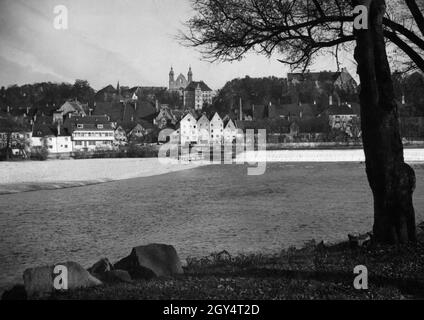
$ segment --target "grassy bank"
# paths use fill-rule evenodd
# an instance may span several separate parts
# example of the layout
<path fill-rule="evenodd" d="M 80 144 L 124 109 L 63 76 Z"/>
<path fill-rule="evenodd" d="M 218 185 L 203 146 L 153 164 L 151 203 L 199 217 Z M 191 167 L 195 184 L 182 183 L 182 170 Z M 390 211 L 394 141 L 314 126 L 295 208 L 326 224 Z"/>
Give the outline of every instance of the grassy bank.
<path fill-rule="evenodd" d="M 312 242 L 307 244 L 301 249 L 292 248 L 275 255 L 240 255 L 233 257 L 226 253 L 216 254 L 200 259 L 188 259 L 184 275 L 171 279 L 159 279 L 148 281 L 135 281 L 129 284 L 111 284 L 100 287 L 53 295 L 52 299 L 416 299 L 424 298 L 424 238 L 421 234 L 419 244 L 412 246 L 361 248 L 351 248 L 347 242 L 329 247 Z M 354 275 L 353 270 L 356 265 L 364 265 L 368 268 L 369 278 L 369 290 L 359 291 L 353 288 Z"/>

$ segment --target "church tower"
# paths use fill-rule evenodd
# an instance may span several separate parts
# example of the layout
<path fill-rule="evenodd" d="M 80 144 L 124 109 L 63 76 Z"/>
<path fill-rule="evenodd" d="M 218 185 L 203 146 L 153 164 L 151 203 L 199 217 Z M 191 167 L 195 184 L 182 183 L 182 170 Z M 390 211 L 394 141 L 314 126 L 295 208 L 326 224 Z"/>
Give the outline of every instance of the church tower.
<path fill-rule="evenodd" d="M 169 88 L 170 90 L 174 88 L 174 73 L 173 68 L 171 65 L 171 69 L 169 73 Z"/>
<path fill-rule="evenodd" d="M 193 80 L 193 74 L 191 69 L 191 65 L 189 68 L 188 75 L 188 84 L 190 84 Z"/>

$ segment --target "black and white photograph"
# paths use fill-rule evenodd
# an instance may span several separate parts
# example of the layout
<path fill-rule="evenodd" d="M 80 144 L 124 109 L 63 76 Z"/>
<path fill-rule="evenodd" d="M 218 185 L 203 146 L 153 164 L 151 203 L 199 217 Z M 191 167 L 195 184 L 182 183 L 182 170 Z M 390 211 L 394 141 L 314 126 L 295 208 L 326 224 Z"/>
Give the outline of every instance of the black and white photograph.
<path fill-rule="evenodd" d="M 335 300 L 424 300 L 424 1 L 415 0 L 0 0 L 0 300 L 55 300 L 133 300 L 154 312 L 150 319 L 233 318 L 271 319 L 270 308 L 286 301 Z"/>

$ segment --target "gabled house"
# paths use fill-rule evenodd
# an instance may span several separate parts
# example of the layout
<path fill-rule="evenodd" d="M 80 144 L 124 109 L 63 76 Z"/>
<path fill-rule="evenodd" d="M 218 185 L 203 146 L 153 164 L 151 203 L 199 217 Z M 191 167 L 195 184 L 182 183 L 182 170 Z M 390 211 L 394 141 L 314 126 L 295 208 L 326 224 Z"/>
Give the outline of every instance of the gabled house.
<path fill-rule="evenodd" d="M 114 132 L 114 137 L 115 139 L 114 144 L 117 146 L 124 146 L 128 144 L 128 141 L 127 134 L 124 128 L 120 125 L 118 125 Z"/>
<path fill-rule="evenodd" d="M 181 145 L 196 143 L 198 142 L 198 134 L 197 123 L 196 119 L 193 114 L 189 112 L 182 118 L 179 124 L 180 140 Z"/>
<path fill-rule="evenodd" d="M 165 128 L 171 124 L 174 125 L 176 124 L 177 120 L 176 116 L 175 116 L 170 108 L 166 106 L 162 106 L 158 114 L 154 120 L 154 124 L 155 124 L 161 129 Z"/>
<path fill-rule="evenodd" d="M 33 129 L 31 141 L 31 149 L 35 150 L 43 148 L 47 148 L 48 152 L 51 154 L 64 154 L 71 153 L 73 150 L 72 137 L 68 130 L 64 127 L 60 121 L 54 123 L 52 117 L 47 117 L 43 116 L 37 118 L 33 126 Z"/>
<path fill-rule="evenodd" d="M 108 85 L 100 90 L 95 94 L 95 101 L 98 102 L 112 102 L 116 100 L 118 95 L 118 90 L 113 87 L 112 85 Z"/>
<path fill-rule="evenodd" d="M 69 100 L 64 103 L 61 107 L 54 112 L 53 118 L 53 122 L 57 122 L 60 121 L 63 123 L 64 118 L 66 118 L 72 116 L 86 116 L 88 112 L 88 106 L 87 104 L 83 105 L 79 101 L 75 99 L 76 100 Z"/>
<path fill-rule="evenodd" d="M 224 139 L 224 143 L 232 143 L 237 137 L 238 130 L 235 124 L 232 119 L 228 119 L 224 121 L 224 133 L 223 131 Z"/>
<path fill-rule="evenodd" d="M 198 135 L 198 140 L 200 144 L 208 144 L 210 141 L 210 122 L 208 118 L 204 113 L 197 121 Z"/>
<path fill-rule="evenodd" d="M 128 134 L 129 140 L 139 138 L 141 138 L 153 132 L 154 128 L 153 124 L 150 123 L 146 121 L 139 121 L 129 132 Z"/>
<path fill-rule="evenodd" d="M 213 117 L 211 118 L 210 123 L 210 142 L 213 143 L 221 143 L 223 142 L 224 132 L 224 124 L 222 119 L 219 115 L 218 113 L 215 113 Z"/>

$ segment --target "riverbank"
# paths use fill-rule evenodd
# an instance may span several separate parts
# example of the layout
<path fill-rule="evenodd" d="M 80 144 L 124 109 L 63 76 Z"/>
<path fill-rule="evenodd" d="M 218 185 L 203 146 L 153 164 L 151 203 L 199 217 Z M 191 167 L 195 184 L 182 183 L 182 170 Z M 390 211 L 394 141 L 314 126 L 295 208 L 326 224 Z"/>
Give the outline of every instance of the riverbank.
<path fill-rule="evenodd" d="M 247 151 L 237 155 L 237 161 L 253 162 L 332 162 L 365 162 L 365 157 L 363 149 L 310 149 L 298 150 L 292 149 L 290 150 L 278 150 L 256 151 Z M 424 162 L 424 148 L 404 148 L 404 157 L 406 162 L 409 163 L 419 162 L 420 163 Z"/>
<path fill-rule="evenodd" d="M 201 163 L 193 163 L 167 159 L 166 163 L 161 162 L 156 158 L 126 158 L 124 159 L 92 159 L 70 160 L 30 161 L 0 162 L 0 194 L 8 194 L 28 191 L 58 189 L 82 186 L 112 181 L 159 175 L 198 167 Z"/>
<path fill-rule="evenodd" d="M 187 264 L 184 268 L 184 274 L 171 279 L 136 280 L 131 283 L 112 284 L 53 295 L 48 299 L 76 299 L 80 300 L 103 299 L 185 299 L 189 300 L 208 299 L 232 299 L 236 300 L 249 299 L 255 300 L 270 299 L 406 299 L 424 299 L 424 238 L 421 232 L 418 245 L 392 246 L 380 246 L 372 248 L 362 247 L 352 248 L 349 243 L 345 242 L 330 246 L 310 242 L 300 249 L 291 248 L 274 255 L 265 255 L 259 254 L 231 256 L 225 252 L 200 259 L 187 259 Z M 356 276 L 352 270 L 360 264 L 368 267 L 368 290 L 358 290 L 354 288 L 353 281 Z"/>

